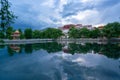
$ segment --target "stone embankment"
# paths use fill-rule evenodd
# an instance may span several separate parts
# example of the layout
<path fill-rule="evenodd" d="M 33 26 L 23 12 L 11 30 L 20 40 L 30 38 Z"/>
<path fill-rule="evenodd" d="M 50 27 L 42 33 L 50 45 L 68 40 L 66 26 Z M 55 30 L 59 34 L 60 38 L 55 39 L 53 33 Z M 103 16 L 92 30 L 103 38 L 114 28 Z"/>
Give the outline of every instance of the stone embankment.
<path fill-rule="evenodd" d="M 109 39 L 98 38 L 92 39 L 94 38 L 81 38 L 77 39 L 19 39 L 15 40 L 3 39 L 3 42 L 0 42 L 0 44 L 27 44 L 40 43 L 51 42 L 55 41 L 59 43 L 66 42 L 72 42 L 85 43 L 92 43 L 105 42 L 111 41 L 114 42 L 120 42 L 120 38 L 115 38 L 111 39 L 107 40 Z"/>

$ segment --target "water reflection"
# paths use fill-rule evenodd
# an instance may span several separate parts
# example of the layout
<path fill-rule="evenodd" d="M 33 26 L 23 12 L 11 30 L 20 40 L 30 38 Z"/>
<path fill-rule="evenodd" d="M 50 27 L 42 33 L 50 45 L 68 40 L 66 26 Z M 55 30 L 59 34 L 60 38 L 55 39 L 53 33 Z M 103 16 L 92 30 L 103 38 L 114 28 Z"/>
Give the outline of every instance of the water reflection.
<path fill-rule="evenodd" d="M 32 44 L 25 44 L 24 47 L 25 53 L 32 53 L 33 51 L 33 49 Z"/>
<path fill-rule="evenodd" d="M 100 44 L 92 43 L 94 44 L 88 43 L 84 44 L 86 45 L 78 44 L 71 43 L 70 45 L 69 43 L 69 47 L 68 50 L 71 50 L 69 51 L 71 54 L 78 53 L 85 53 L 83 54 L 90 53 L 96 53 L 107 56 L 107 57 L 116 59 L 120 58 L 120 48 L 119 44 L 109 44 L 111 43 L 107 44 Z"/>
<path fill-rule="evenodd" d="M 7 50 L 10 56 L 12 56 L 16 53 L 21 53 L 23 52 L 28 53 L 32 53 L 38 50 L 44 50 L 48 52 L 49 53 L 53 53 L 63 51 L 65 53 L 73 54 L 77 53 L 80 54 L 84 54 L 91 53 L 104 55 L 110 58 L 112 58 L 116 59 L 120 58 L 120 44 L 109 44 L 111 43 L 107 44 L 103 44 L 91 43 L 87 43 L 81 44 L 83 43 L 79 44 L 73 43 L 62 44 L 55 42 L 51 42 L 53 43 L 46 43 L 32 44 L 16 45 L 15 44 L 11 45 L 7 45 Z M 1 45 L 0 48 L 5 48 L 5 45 Z"/>
<path fill-rule="evenodd" d="M 71 57 L 70 58 L 69 56 L 70 60 L 67 60 L 62 63 L 64 70 L 64 71 L 67 75 L 67 77 L 68 79 L 66 80 L 119 80 L 120 77 L 118 65 L 119 63 L 116 61 L 108 60 L 104 57 L 96 55 L 95 54 L 94 56 L 90 54 L 88 55 L 84 55 L 84 56 L 79 54 L 77 55 L 75 57 L 75 55 Z M 80 61 L 78 60 L 79 58 L 80 60 Z M 76 59 L 77 57 L 77 61 Z M 96 56 L 96 59 L 95 57 Z"/>
<path fill-rule="evenodd" d="M 33 44 L 33 49 L 36 50 L 44 49 L 45 50 L 49 53 L 51 53 L 58 52 L 62 50 L 62 45 L 57 43 L 58 42 L 53 42 L 51 43 L 43 43 L 37 44 Z"/>
<path fill-rule="evenodd" d="M 10 49 L 15 52 L 19 53 L 21 49 L 20 46 L 13 44 L 8 46 L 10 47 Z"/>
<path fill-rule="evenodd" d="M 10 56 L 12 56 L 16 53 L 21 53 L 22 52 L 22 48 L 21 45 L 11 44 L 12 45 L 7 45 L 7 50 Z"/>
<path fill-rule="evenodd" d="M 51 43 L 46 43 L 34 44 L 14 45 L 8 45 L 0 47 L 1 52 L 3 50 L 4 54 L 6 49 L 11 57 L 5 55 L 1 55 L 0 53 L 0 80 L 119 80 L 120 78 L 120 44 L 106 44 L 86 43 L 80 43 L 82 44 L 70 43 L 62 44 L 55 42 Z M 18 56 L 14 55 L 16 54 L 21 54 Z"/>
<path fill-rule="evenodd" d="M 5 48 L 5 45 L 0 45 L 0 49 L 1 49 Z"/>

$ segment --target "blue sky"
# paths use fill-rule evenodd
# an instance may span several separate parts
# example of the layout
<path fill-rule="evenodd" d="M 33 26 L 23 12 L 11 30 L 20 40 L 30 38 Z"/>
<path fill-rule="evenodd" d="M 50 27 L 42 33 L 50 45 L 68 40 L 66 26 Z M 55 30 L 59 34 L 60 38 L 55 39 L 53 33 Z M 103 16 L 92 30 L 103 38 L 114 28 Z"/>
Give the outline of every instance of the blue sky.
<path fill-rule="evenodd" d="M 49 27 L 57 27 L 61 26 L 65 24 L 72 24 L 70 23 L 77 24 L 91 24 L 95 26 L 97 25 L 104 24 L 111 22 L 118 21 L 120 22 L 120 0 L 9 0 L 12 4 L 11 9 L 15 14 L 15 15 L 19 17 L 16 20 L 14 25 L 12 25 L 16 28 L 20 28 L 24 29 L 26 28 L 41 29 Z"/>

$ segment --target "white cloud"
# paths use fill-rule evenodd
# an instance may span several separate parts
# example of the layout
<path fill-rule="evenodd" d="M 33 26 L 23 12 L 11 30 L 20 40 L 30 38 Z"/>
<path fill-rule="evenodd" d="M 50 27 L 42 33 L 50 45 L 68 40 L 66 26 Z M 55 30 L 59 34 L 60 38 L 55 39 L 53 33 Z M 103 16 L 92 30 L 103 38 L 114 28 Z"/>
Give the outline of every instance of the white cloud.
<path fill-rule="evenodd" d="M 93 2 L 95 0 L 81 0 L 82 3 Z"/>
<path fill-rule="evenodd" d="M 86 11 L 81 11 L 79 12 L 75 15 L 69 16 L 61 20 L 62 25 L 63 24 L 76 23 L 90 24 L 95 24 L 99 23 L 100 19 L 101 20 L 99 15 L 100 15 L 98 11 L 96 10 L 84 10 Z"/>
<path fill-rule="evenodd" d="M 24 23 L 31 24 L 35 26 L 40 25 L 42 21 L 43 22 L 47 24 L 62 25 L 66 24 L 75 23 L 91 24 L 95 25 L 109 22 L 110 21 L 114 21 L 114 19 L 119 20 L 115 17 L 118 17 L 120 12 L 119 11 L 120 4 L 113 3 L 112 4 L 113 0 L 33 0 L 22 0 L 18 1 L 14 0 L 10 0 L 10 1 L 12 4 L 12 8 L 15 13 L 18 17 L 18 21 L 23 21 Z M 109 4 L 109 6 L 108 7 L 104 7 L 108 5 L 108 4 L 104 2 L 108 2 Z M 114 5 L 114 6 L 111 5 L 115 4 Z M 65 16 L 65 17 L 62 16 L 66 15 Z M 42 27 L 44 27 L 43 25 Z"/>
<path fill-rule="evenodd" d="M 54 0 L 49 0 L 45 2 L 40 5 L 47 7 L 52 8 L 54 7 Z"/>

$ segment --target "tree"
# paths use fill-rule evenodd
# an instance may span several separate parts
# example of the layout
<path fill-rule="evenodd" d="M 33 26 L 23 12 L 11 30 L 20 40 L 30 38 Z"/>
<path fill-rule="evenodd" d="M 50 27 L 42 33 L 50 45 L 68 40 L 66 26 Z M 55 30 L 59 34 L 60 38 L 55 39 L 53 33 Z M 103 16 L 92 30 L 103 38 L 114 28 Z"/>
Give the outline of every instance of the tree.
<path fill-rule="evenodd" d="M 0 0 L 1 7 L 0 12 L 0 29 L 1 31 L 5 31 L 10 25 L 10 24 L 14 22 L 14 19 L 17 17 L 12 13 L 14 12 L 10 11 L 10 6 L 11 8 L 10 3 L 8 0 Z"/>
<path fill-rule="evenodd" d="M 8 27 L 6 30 L 6 38 L 8 39 L 12 39 L 12 36 L 11 36 L 13 32 L 13 28 L 12 27 Z"/>
<path fill-rule="evenodd" d="M 45 38 L 54 38 L 54 39 L 58 38 L 63 35 L 62 31 L 58 29 L 52 28 L 47 28 L 47 29 L 43 31 L 44 37 Z"/>
<path fill-rule="evenodd" d="M 61 30 L 59 29 L 53 29 L 53 38 L 58 38 L 62 36 L 63 34 Z"/>
<path fill-rule="evenodd" d="M 101 33 L 99 29 L 98 28 L 94 28 L 96 29 L 90 31 L 90 36 L 89 37 L 93 38 L 97 38 L 101 36 Z"/>
<path fill-rule="evenodd" d="M 39 34 L 39 38 L 45 38 L 45 32 L 41 30 Z"/>
<path fill-rule="evenodd" d="M 26 39 L 31 39 L 32 37 L 32 29 L 31 28 L 27 28 L 26 30 L 25 28 L 24 35 Z"/>
<path fill-rule="evenodd" d="M 34 30 L 32 34 L 33 36 L 33 38 L 40 38 L 40 31 L 38 30 Z"/>
<path fill-rule="evenodd" d="M 103 35 L 108 38 L 117 37 L 119 37 L 120 35 L 120 23 L 116 22 L 112 22 L 114 23 L 109 23 L 106 25 L 105 26 L 103 29 Z"/>
<path fill-rule="evenodd" d="M 6 38 L 5 37 L 5 36 L 3 31 L 1 31 L 0 34 L 0 39 Z"/>
<path fill-rule="evenodd" d="M 70 29 L 68 33 L 69 37 L 72 38 L 79 38 L 80 37 L 79 34 L 79 30 L 73 27 L 71 28 Z"/>
<path fill-rule="evenodd" d="M 24 39 L 24 35 L 21 29 L 18 29 L 18 30 L 20 33 L 20 39 Z"/>
<path fill-rule="evenodd" d="M 90 31 L 86 28 L 82 28 L 79 30 L 79 34 L 81 38 L 88 38 L 90 35 Z"/>

